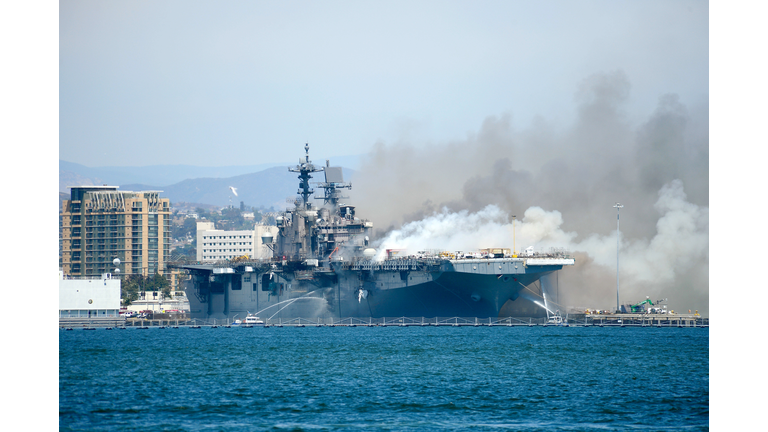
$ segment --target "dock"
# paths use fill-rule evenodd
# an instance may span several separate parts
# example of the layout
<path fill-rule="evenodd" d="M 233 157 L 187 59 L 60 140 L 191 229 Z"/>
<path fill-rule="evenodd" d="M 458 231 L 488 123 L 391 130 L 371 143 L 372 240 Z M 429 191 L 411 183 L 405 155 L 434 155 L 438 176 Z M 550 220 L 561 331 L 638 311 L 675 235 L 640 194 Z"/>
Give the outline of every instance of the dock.
<path fill-rule="evenodd" d="M 264 320 L 265 324 L 249 325 L 235 323 L 231 320 L 221 319 L 202 320 L 198 319 L 143 319 L 137 318 L 121 319 L 61 319 L 58 326 L 62 329 L 130 328 L 146 329 L 151 328 L 219 328 L 322 327 L 451 327 L 662 327 L 666 328 L 677 327 L 709 328 L 709 318 L 691 314 L 666 314 L 652 315 L 634 314 L 588 315 L 569 316 L 563 324 L 548 323 L 546 318 L 478 318 L 456 317 L 418 318 L 408 317 L 362 318 L 350 317 L 340 319 L 327 317 L 310 319 L 302 318 Z"/>

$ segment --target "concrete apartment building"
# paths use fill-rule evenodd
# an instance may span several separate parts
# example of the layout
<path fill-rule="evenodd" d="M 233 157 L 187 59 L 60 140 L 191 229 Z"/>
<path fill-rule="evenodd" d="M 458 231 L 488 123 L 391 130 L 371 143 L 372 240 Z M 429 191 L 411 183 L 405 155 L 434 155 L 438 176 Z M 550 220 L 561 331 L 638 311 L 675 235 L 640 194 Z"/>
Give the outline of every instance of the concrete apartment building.
<path fill-rule="evenodd" d="M 170 236 L 171 220 L 169 199 L 159 197 L 160 191 L 118 191 L 118 186 L 72 186 L 70 199 L 63 202 L 61 213 L 61 234 L 62 238 L 60 267 L 65 275 L 72 276 L 98 277 L 106 273 L 115 273 L 112 262 L 116 258 L 120 259 L 120 274 L 152 275 L 156 273 L 165 274 L 165 263 L 169 260 L 171 240 Z"/>
<path fill-rule="evenodd" d="M 257 225 L 254 230 L 243 230 L 227 231 L 214 229 L 214 222 L 200 221 L 197 224 L 197 256 L 197 261 L 213 261 L 228 260 L 246 255 L 250 258 L 261 259 L 271 257 L 271 252 L 262 242 L 261 238 L 262 234 L 268 231 L 275 236 L 277 232 L 277 226 Z"/>

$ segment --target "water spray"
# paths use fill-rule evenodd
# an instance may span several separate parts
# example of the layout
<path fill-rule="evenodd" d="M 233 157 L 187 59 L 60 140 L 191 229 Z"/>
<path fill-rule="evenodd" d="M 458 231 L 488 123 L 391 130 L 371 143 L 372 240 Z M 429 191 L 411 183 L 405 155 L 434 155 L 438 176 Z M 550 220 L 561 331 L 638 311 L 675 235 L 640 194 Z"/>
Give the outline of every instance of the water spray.
<path fill-rule="evenodd" d="M 281 308 L 271 316 L 267 319 L 270 320 L 281 311 L 286 308 L 293 304 L 295 302 L 299 300 L 310 299 L 320 300 L 324 300 L 324 298 L 314 297 L 298 297 L 300 298 L 290 299 L 279 303 L 289 302 L 291 302 Z"/>

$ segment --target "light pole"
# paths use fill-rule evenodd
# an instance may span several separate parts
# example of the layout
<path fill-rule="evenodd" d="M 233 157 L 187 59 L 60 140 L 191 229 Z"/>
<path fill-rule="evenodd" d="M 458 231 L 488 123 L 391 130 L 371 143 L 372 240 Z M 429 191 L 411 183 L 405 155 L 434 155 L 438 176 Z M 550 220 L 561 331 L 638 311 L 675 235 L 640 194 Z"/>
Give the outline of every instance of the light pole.
<path fill-rule="evenodd" d="M 513 257 L 517 257 L 516 248 L 515 238 L 516 234 L 515 223 L 516 219 L 516 215 L 512 215 L 513 219 Z"/>
<path fill-rule="evenodd" d="M 620 312 L 619 299 L 619 236 L 620 232 L 619 227 L 619 218 L 620 210 L 624 206 L 617 202 L 613 207 L 617 209 L 617 270 L 616 274 L 617 294 L 617 306 L 616 310 L 618 314 Z"/>

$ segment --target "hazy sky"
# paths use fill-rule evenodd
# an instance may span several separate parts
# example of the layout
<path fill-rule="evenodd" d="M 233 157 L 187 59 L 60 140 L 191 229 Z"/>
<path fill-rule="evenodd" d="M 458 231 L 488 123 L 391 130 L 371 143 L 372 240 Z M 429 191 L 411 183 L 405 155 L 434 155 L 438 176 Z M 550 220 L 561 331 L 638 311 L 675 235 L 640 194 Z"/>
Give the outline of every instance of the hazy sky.
<path fill-rule="evenodd" d="M 687 107 L 706 103 L 709 95 L 709 4 L 702 1 L 387 1 L 302 1 L 280 2 L 248 1 L 110 1 L 75 0 L 59 2 L 59 158 L 89 166 L 170 164 L 235 165 L 295 161 L 308 140 L 316 159 L 370 152 L 376 142 L 391 143 L 405 138 L 416 145 L 462 139 L 478 130 L 488 116 L 511 115 L 513 127 L 526 128 L 538 115 L 555 124 L 570 124 L 575 114 L 575 94 L 581 82 L 591 74 L 621 71 L 632 85 L 626 107 L 629 118 L 644 118 L 653 111 L 661 95 L 674 92 Z"/>

